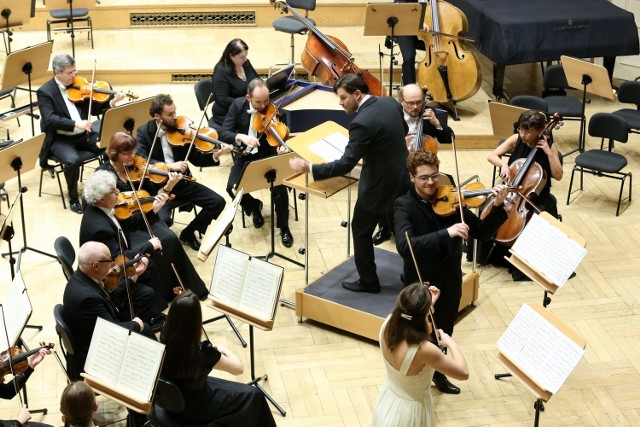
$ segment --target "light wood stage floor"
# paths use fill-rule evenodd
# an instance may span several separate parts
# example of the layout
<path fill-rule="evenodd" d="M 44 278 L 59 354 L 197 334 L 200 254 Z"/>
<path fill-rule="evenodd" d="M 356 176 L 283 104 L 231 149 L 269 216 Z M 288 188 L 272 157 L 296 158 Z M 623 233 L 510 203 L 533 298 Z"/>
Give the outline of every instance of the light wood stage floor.
<path fill-rule="evenodd" d="M 636 198 L 618 218 L 614 212 L 619 182 L 586 175 L 585 188 L 567 207 L 565 201 L 574 155 L 565 159 L 563 180 L 552 187 L 565 223 L 586 238 L 588 254 L 577 270 L 577 275 L 555 294 L 549 310 L 580 332 L 587 340 L 587 354 L 558 394 L 551 398 L 540 418 L 543 426 L 640 426 L 640 244 L 640 209 Z M 288 411 L 285 418 L 273 411 L 279 426 L 370 426 L 372 409 L 386 374 L 377 344 L 313 322 L 299 323 L 293 311 L 280 306 L 273 331 L 256 331 L 256 372 L 270 375 L 264 387 Z M 543 290 L 531 282 L 513 282 L 505 270 L 489 266 L 481 275 L 479 301 L 458 322 L 454 336 L 470 363 L 470 379 L 460 384 L 461 395 L 443 395 L 432 387 L 439 426 L 525 426 L 533 424 L 533 396 L 514 379 L 495 381 L 492 374 L 505 371 L 496 359 L 496 342 L 522 303 L 541 303 Z M 76 39 L 79 68 L 86 72 L 97 57 L 99 70 L 113 70 L 112 75 L 132 69 L 175 68 L 180 61 L 187 70 L 210 70 L 228 39 L 241 35 L 251 45 L 250 58 L 261 69 L 287 58 L 288 37 L 267 28 L 237 29 L 207 29 L 207 35 L 187 29 L 157 30 L 94 30 L 96 48 L 91 51 L 83 34 Z M 346 234 L 339 221 L 347 219 L 345 191 L 327 200 L 310 199 L 309 253 L 311 282 L 346 258 Z M 57 261 L 27 250 L 22 256 L 22 269 L 34 310 L 30 323 L 44 326 L 42 333 L 27 329 L 22 337 L 33 347 L 41 340 L 57 343 L 52 312 L 54 304 L 61 302 L 65 281 Z M 61 208 L 60 197 L 47 195 L 37 198 L 38 168 L 23 173 L 28 246 L 52 253 L 54 238 L 65 234 L 76 246 L 80 216 Z M 50 409 L 46 416 L 35 414 L 33 420 L 61 426 L 58 401 L 66 380 L 53 355 L 38 367 L 28 383 L 30 407 Z M 459 105 L 462 121 L 449 123 L 458 135 L 491 135 L 487 104 L 491 92 L 489 63 L 482 59 L 484 82 L 477 95 Z M 144 97 L 163 92 L 173 94 L 180 114 L 199 119 L 192 83 L 172 83 L 161 78 L 142 81 L 132 77 L 114 85 Z M 243 228 L 238 215 L 231 238 L 233 247 L 254 255 L 266 254 L 269 247 L 269 216 L 265 208 L 266 225 L 261 229 Z M 529 92 L 540 94 L 540 70 L 536 64 L 509 68 L 505 87 L 510 95 Z M 485 160 L 489 149 L 465 149 L 457 153 L 462 178 L 477 174 L 488 186 L 493 168 Z M 245 363 L 245 373 L 235 378 L 224 374 L 220 376 L 245 382 L 249 380 L 249 355 L 223 321 L 205 327 L 211 339 L 232 349 Z M 221 167 L 194 171 L 198 179 L 223 195 L 231 160 L 225 159 Z M 276 258 L 274 262 L 285 266 L 283 297 L 293 301 L 295 290 L 304 285 L 304 270 Z M 350 28 L 334 28 L 355 52 L 369 52 L 367 66 L 376 67 L 377 46 L 356 36 L 349 37 Z M 640 136 L 631 134 L 628 144 L 616 144 L 616 151 L 629 159 L 628 169 L 639 176 Z M 296 249 L 305 245 L 303 221 L 289 223 L 295 239 L 294 248 L 286 249 L 276 242 L 276 251 L 303 261 Z M 555 134 L 562 152 L 576 146 L 578 123 L 568 122 Z M 43 40 L 45 28 L 14 33 L 14 50 Z M 14 120 L 0 124 L 0 136 L 9 129 L 13 138 L 30 137 L 30 121 L 23 115 L 20 128 Z M 204 281 L 210 281 L 215 253 L 204 264 L 187 250 Z M 619 104 L 593 97 L 587 114 L 621 108 Z M 18 413 L 18 400 L 0 402 L 0 419 L 10 419 Z M 54 52 L 71 52 L 68 35 L 56 34 Z M 442 148 L 442 171 L 454 171 L 452 151 Z M 10 279 L 8 260 L 1 259 L 0 279 L 5 291 Z M 44 190 L 56 194 L 57 183 L 45 175 Z M 12 200 L 18 190 L 16 178 L 5 183 Z M 600 142 L 587 136 L 587 148 L 596 148 Z M 248 325 L 238 322 L 240 330 L 248 338 Z M 386 242 L 381 247 L 394 251 L 394 242 Z M 13 246 L 19 246 L 23 236 L 18 232 Z M 191 217 L 181 213 L 177 220 L 184 223 Z M 303 46 L 303 37 L 295 38 L 298 47 Z M 261 200 L 268 200 L 267 191 L 262 191 Z M 173 229 L 178 233 L 184 225 L 177 224 Z M 19 93 L 19 101 L 25 101 L 25 93 Z"/>

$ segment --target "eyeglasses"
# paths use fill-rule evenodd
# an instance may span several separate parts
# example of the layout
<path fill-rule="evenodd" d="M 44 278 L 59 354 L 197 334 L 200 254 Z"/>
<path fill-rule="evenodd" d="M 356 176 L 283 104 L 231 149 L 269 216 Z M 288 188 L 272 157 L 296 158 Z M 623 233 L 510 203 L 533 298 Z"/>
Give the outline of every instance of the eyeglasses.
<path fill-rule="evenodd" d="M 431 175 L 423 175 L 415 177 L 415 176 L 413 177 L 421 183 L 426 183 L 431 180 L 433 183 L 438 182 L 439 179 L 444 176 L 443 174 L 439 172 Z"/>
<path fill-rule="evenodd" d="M 423 104 L 423 100 L 415 101 L 410 102 L 406 101 L 403 100 L 402 102 L 406 105 L 410 107 L 418 107 L 422 105 Z"/>
<path fill-rule="evenodd" d="M 536 130 L 532 129 L 525 129 L 519 128 L 518 131 L 520 134 L 525 135 L 531 135 L 536 133 Z"/>
<path fill-rule="evenodd" d="M 93 262 L 95 263 L 113 263 L 115 261 L 116 257 L 111 257 L 110 259 L 102 260 L 97 260 Z"/>

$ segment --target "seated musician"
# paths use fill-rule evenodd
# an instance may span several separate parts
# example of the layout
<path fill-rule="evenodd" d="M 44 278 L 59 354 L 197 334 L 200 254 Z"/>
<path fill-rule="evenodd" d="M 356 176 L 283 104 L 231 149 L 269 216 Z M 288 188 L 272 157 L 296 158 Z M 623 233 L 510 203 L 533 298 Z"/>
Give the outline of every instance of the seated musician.
<path fill-rule="evenodd" d="M 219 166 L 219 156 L 231 151 L 228 145 L 212 153 L 205 153 L 193 147 L 189 154 L 189 159 L 186 159 L 190 144 L 176 146 L 171 144 L 167 132 L 175 134 L 178 140 L 182 140 L 180 133 L 176 131 L 176 107 L 170 95 L 159 94 L 154 97 L 150 109 L 150 115 L 154 118 L 137 130 L 137 140 L 136 153 L 145 158 L 150 158 L 152 163 L 159 162 L 166 163 L 171 171 L 190 175 L 189 168 L 189 162 L 196 166 Z M 181 180 L 171 187 L 171 194 L 176 195 L 173 203 L 186 202 L 192 203 L 201 208 L 197 215 L 183 230 L 180 235 L 180 240 L 196 251 L 200 249 L 200 243 L 195 234 L 196 230 L 203 235 L 212 221 L 219 216 L 225 205 L 225 200 L 219 195 L 208 187 L 196 182 Z M 160 210 L 159 215 L 167 225 L 171 225 L 171 201 Z M 153 151 L 151 150 L 158 126 L 160 120 L 160 130 Z M 165 191 L 170 186 L 164 186 Z"/>
<path fill-rule="evenodd" d="M 425 102 L 423 90 L 416 84 L 407 84 L 401 88 L 398 94 L 398 98 L 403 110 L 404 117 L 409 129 L 406 137 L 407 149 L 412 152 L 422 148 L 423 138 L 426 136 L 434 138 L 441 144 L 451 144 L 453 131 L 449 126 L 441 124 L 433 109 L 429 107 L 423 108 Z M 378 245 L 389 239 L 393 231 L 393 212 L 389 212 L 381 217 L 378 223 L 379 228 L 373 239 L 374 245 Z M 422 114 L 422 135 L 417 136 L 421 112 Z"/>
<path fill-rule="evenodd" d="M 400 197 L 394 202 L 395 239 L 398 252 L 403 258 L 404 284 L 409 284 L 419 281 L 418 274 L 410 251 L 409 244 L 413 247 L 422 279 L 441 290 L 441 294 L 436 303 L 434 318 L 437 326 L 451 337 L 462 293 L 462 275 L 461 266 L 463 241 L 472 236 L 481 239 L 490 237 L 507 218 L 507 213 L 502 207 L 507 191 L 507 186 L 500 185 L 493 188 L 495 196 L 493 203 L 495 207 L 485 219 L 481 221 L 470 209 L 464 208 L 464 222 L 461 222 L 459 210 L 448 216 L 438 216 L 434 210 L 435 197 L 439 185 L 451 185 L 449 178 L 439 172 L 439 159 L 435 154 L 419 149 L 409 154 L 407 164 L 412 185 L 407 194 Z M 433 380 L 437 388 L 444 393 L 457 394 L 461 390 L 447 380 L 446 376 L 436 371 Z M 407 231 L 410 243 L 406 238 Z"/>
<path fill-rule="evenodd" d="M 171 413 L 173 419 L 182 425 L 212 422 L 212 425 L 254 427 L 268 427 L 276 425 L 263 393 L 255 387 L 242 383 L 216 378 L 209 375 L 213 369 L 227 372 L 233 375 L 239 375 L 243 373 L 242 361 L 229 350 L 219 345 L 214 346 L 208 339 L 202 342 L 202 313 L 200 303 L 194 294 L 187 290 L 176 297 L 172 303 L 160 336 L 160 342 L 165 344 L 166 352 L 161 375 L 174 383 L 180 388 L 186 405 L 181 413 Z"/>
<path fill-rule="evenodd" d="M 75 59 L 65 54 L 55 55 L 52 64 L 55 76 L 37 90 L 38 105 L 41 113 L 41 131 L 47 134 L 39 156 L 41 168 L 49 168 L 47 161 L 50 155 L 55 156 L 64 166 L 64 173 L 67 184 L 70 210 L 81 215 L 82 209 L 79 201 L 78 188 L 78 182 L 82 161 L 100 153 L 97 144 L 99 123 L 92 123 L 89 117 L 89 109 L 90 101 L 88 97 L 75 103 L 70 100 L 68 94 L 68 87 L 73 84 L 76 73 Z M 119 92 L 114 96 L 110 96 L 108 101 L 103 103 L 91 102 L 91 115 L 101 114 L 124 98 L 124 93 Z"/>
<path fill-rule="evenodd" d="M 214 103 L 212 109 L 212 118 L 209 124 L 218 129 L 221 127 L 234 99 L 240 97 L 244 97 L 247 92 L 247 86 L 249 82 L 259 76 L 247 57 L 249 46 L 242 40 L 237 38 L 230 41 L 225 48 L 220 59 L 214 68 L 212 78 L 214 87 L 213 96 Z"/>
<path fill-rule="evenodd" d="M 189 288 L 201 298 L 206 298 L 208 294 L 207 288 L 191 262 L 177 236 L 158 216 L 156 212 L 157 206 L 144 216 L 138 211 L 133 213 L 131 219 L 120 222 L 130 245 L 134 247 L 148 241 L 150 237 L 157 236 L 161 243 L 162 250 L 152 253 L 154 280 L 149 283 L 156 292 L 154 311 L 162 311 L 174 296 L 172 289 L 179 285 L 179 278 L 187 288 Z M 125 165 L 130 166 L 135 158 L 136 139 L 123 132 L 117 132 L 112 136 L 106 153 L 109 157 L 110 161 L 101 165 L 98 169 L 110 171 L 116 178 L 116 187 L 120 192 L 131 191 L 133 186 L 139 187 L 128 180 L 129 173 Z M 143 189 L 164 204 L 173 189 L 174 185 L 182 179 L 182 175 L 171 172 L 167 182 L 161 190 L 144 178 Z M 173 263 L 179 277 L 176 276 L 172 265 Z"/>
<path fill-rule="evenodd" d="M 257 113 L 264 113 L 269 105 L 269 90 L 264 81 L 257 77 L 249 83 L 246 97 L 238 98 L 233 102 L 220 131 L 220 139 L 225 143 L 246 147 L 246 154 L 237 156 L 231 169 L 227 185 L 227 192 L 233 198 L 235 189 L 240 179 L 244 166 L 252 161 L 270 157 L 287 151 L 284 147 L 273 147 L 267 143 L 265 132 L 259 135 L 254 126 L 254 120 Z M 279 185 L 273 188 L 273 199 L 277 221 L 277 226 L 281 232 L 282 245 L 288 248 L 295 242 L 288 226 L 289 211 L 288 200 L 288 192 L 285 186 Z M 259 229 L 265 223 L 261 211 L 264 203 L 248 194 L 244 194 L 240 203 L 245 214 L 252 216 L 254 226 Z"/>
<path fill-rule="evenodd" d="M 517 132 L 510 136 L 487 157 L 489 162 L 500 169 L 500 177 L 509 184 L 515 177 L 510 167 L 516 160 L 527 158 L 534 148 L 538 149 L 532 161 L 538 163 L 546 175 L 546 183 L 536 198 L 534 194 L 531 201 L 542 211 L 545 211 L 558 218 L 557 200 L 551 193 L 551 177 L 559 182 L 563 176 L 563 169 L 557 145 L 553 140 L 551 135 L 547 136 L 543 132 L 547 123 L 547 117 L 544 113 L 532 110 L 526 110 L 520 116 L 517 123 Z M 495 246 L 491 251 L 489 242 L 479 242 L 477 259 L 481 264 L 494 263 L 509 267 L 514 280 L 527 280 L 525 275 L 510 264 L 505 264 L 504 255 L 508 255 L 508 247 L 500 245 Z M 502 156 L 510 152 L 511 156 L 506 159 Z"/>

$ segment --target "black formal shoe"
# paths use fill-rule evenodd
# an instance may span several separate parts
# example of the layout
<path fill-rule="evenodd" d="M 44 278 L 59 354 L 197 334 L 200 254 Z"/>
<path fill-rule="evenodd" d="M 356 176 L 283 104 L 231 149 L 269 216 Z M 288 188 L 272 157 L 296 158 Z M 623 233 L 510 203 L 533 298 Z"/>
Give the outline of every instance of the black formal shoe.
<path fill-rule="evenodd" d="M 184 230 L 180 235 L 180 240 L 184 243 L 188 245 L 189 247 L 195 251 L 199 251 L 201 244 L 198 240 L 193 232 L 189 233 L 185 233 Z"/>
<path fill-rule="evenodd" d="M 374 235 L 373 240 L 373 244 L 377 246 L 378 245 L 390 239 L 391 233 L 388 227 L 380 227 L 377 233 Z"/>
<path fill-rule="evenodd" d="M 153 332 L 156 332 L 162 329 L 163 326 L 166 319 L 166 315 L 162 313 L 159 314 L 159 315 L 150 319 L 150 325 L 152 329 Z"/>
<path fill-rule="evenodd" d="M 261 228 L 264 224 L 264 219 L 261 213 L 262 207 L 263 209 L 263 203 L 262 201 L 258 201 L 256 206 L 253 210 L 251 214 L 252 215 L 253 223 L 255 228 Z"/>
<path fill-rule="evenodd" d="M 449 381 L 446 376 L 434 376 L 433 381 L 439 391 L 446 394 L 460 394 L 460 388 L 456 386 Z"/>
<path fill-rule="evenodd" d="M 288 226 L 281 228 L 281 240 L 283 245 L 288 248 L 292 247 L 293 243 L 294 243 L 294 239 L 290 231 Z"/>
<path fill-rule="evenodd" d="M 81 205 L 78 200 L 72 200 L 74 201 L 70 201 L 70 210 L 75 213 L 80 214 L 84 213 L 83 212 Z"/>
<path fill-rule="evenodd" d="M 365 284 L 360 281 L 362 280 L 358 280 L 353 282 L 349 282 L 345 281 L 340 284 L 346 289 L 355 292 L 379 293 L 381 289 L 379 284 Z"/>

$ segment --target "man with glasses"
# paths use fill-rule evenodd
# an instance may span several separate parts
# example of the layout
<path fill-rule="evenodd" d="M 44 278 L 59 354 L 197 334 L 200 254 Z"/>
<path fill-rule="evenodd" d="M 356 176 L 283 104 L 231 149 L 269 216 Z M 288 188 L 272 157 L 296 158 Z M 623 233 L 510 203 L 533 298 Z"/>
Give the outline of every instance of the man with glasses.
<path fill-rule="evenodd" d="M 395 201 L 394 208 L 396 247 L 404 262 L 404 277 L 405 285 L 416 283 L 419 279 L 410 250 L 409 243 L 415 254 L 421 278 L 441 290 L 441 295 L 436 302 L 434 318 L 438 327 L 451 337 L 462 293 L 462 275 L 461 266 L 463 241 L 471 237 L 482 239 L 489 239 L 507 218 L 507 213 L 502 206 L 507 193 L 507 186 L 500 185 L 493 188 L 494 200 L 494 207 L 485 219 L 481 220 L 467 208 L 463 208 L 464 223 L 459 213 L 444 217 L 436 214 L 433 207 L 436 201 L 437 188 L 442 185 L 452 185 L 448 176 L 439 172 L 439 160 L 435 154 L 422 150 L 409 153 L 407 164 L 412 185 L 407 194 L 400 197 Z M 456 394 L 460 392 L 459 388 L 449 382 L 444 374 L 435 371 L 433 380 L 437 388 L 443 393 Z M 408 243 L 405 232 L 410 237 Z"/>

